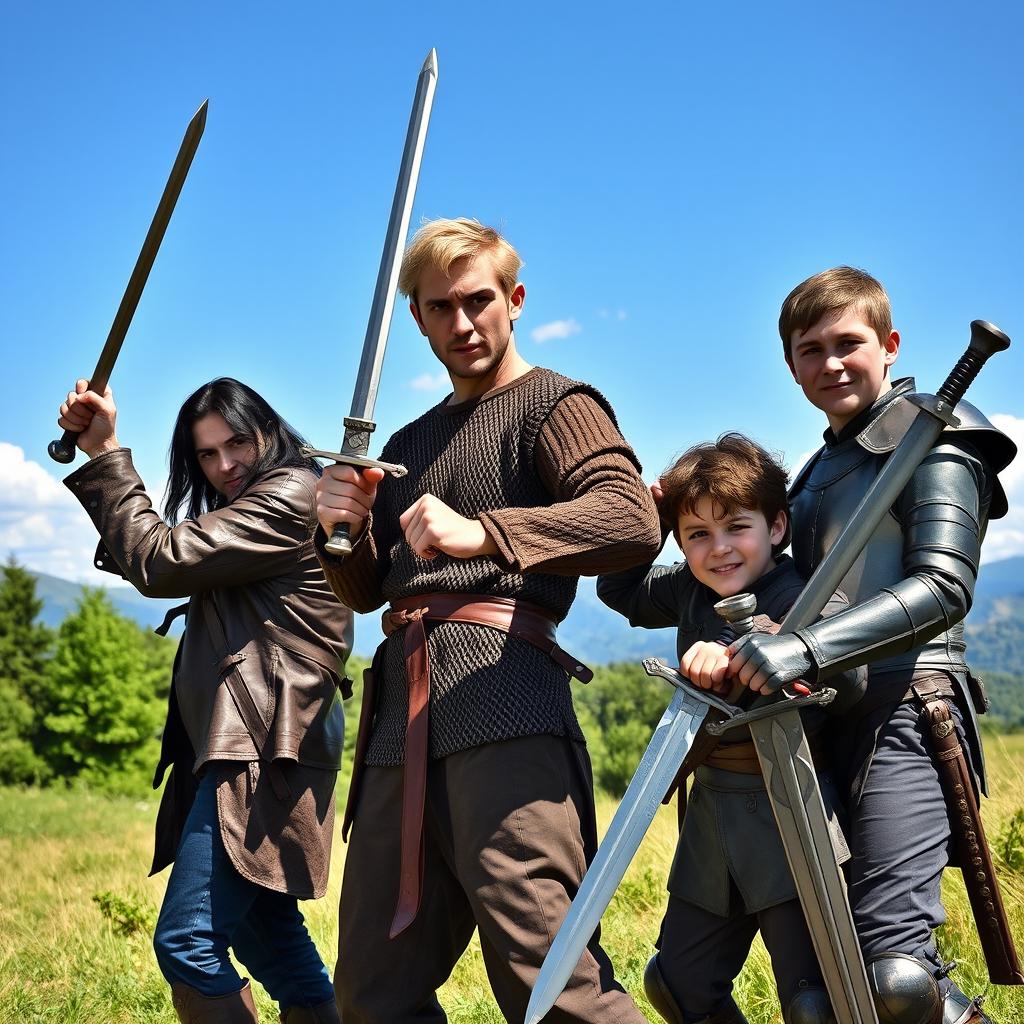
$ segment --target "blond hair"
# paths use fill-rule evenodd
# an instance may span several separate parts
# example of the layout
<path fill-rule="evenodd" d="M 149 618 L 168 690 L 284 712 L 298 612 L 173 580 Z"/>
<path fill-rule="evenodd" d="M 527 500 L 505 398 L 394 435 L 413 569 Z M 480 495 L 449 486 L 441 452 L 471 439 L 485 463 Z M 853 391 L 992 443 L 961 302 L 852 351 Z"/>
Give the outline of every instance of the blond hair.
<path fill-rule="evenodd" d="M 461 259 L 473 259 L 486 252 L 491 259 L 503 292 L 507 298 L 515 288 L 522 262 L 517 252 L 496 230 L 470 218 L 439 219 L 428 222 L 418 230 L 406 250 L 399 279 L 399 290 L 415 303 L 417 285 L 424 270 L 430 266 L 447 275 L 452 264 Z"/>
<path fill-rule="evenodd" d="M 835 315 L 855 306 L 878 336 L 879 342 L 884 344 L 892 332 L 892 317 L 889 297 L 880 282 L 865 271 L 847 266 L 839 266 L 814 275 L 797 286 L 784 300 L 779 321 L 779 330 L 787 362 L 792 363 L 792 337 L 794 333 L 806 331 L 827 315 Z"/>

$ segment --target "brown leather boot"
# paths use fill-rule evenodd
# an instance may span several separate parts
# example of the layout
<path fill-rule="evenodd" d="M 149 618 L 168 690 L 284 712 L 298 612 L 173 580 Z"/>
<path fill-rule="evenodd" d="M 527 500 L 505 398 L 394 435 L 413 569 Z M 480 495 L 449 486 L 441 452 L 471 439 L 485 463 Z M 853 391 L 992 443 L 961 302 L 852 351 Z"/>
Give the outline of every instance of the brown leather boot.
<path fill-rule="evenodd" d="M 280 1017 L 281 1024 L 342 1024 L 335 1000 L 331 1000 L 312 1007 L 293 1006 L 282 1010 Z"/>
<path fill-rule="evenodd" d="M 173 1006 L 182 1024 L 259 1024 L 259 1019 L 248 980 L 245 980 L 242 990 L 219 997 L 207 997 L 189 986 L 180 983 L 172 985 L 171 989 Z"/>

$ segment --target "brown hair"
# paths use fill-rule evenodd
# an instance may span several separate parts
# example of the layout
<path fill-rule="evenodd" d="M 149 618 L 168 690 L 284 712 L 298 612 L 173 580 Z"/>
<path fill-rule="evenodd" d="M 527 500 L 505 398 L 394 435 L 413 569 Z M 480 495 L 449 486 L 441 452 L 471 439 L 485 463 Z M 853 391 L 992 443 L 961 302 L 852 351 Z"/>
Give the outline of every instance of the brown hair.
<path fill-rule="evenodd" d="M 847 266 L 840 266 L 819 273 L 805 280 L 790 292 L 782 306 L 779 322 L 779 330 L 787 362 L 792 365 L 792 337 L 795 332 L 806 331 L 824 317 L 838 314 L 855 305 L 883 344 L 893 330 L 890 300 L 881 283 L 865 271 Z"/>
<path fill-rule="evenodd" d="M 706 442 L 690 448 L 661 476 L 662 499 L 659 512 L 672 526 L 678 543 L 678 520 L 681 515 L 694 512 L 698 503 L 705 498 L 711 498 L 716 516 L 727 516 L 742 508 L 763 513 L 770 528 L 781 511 L 786 514 L 786 529 L 782 540 L 771 549 L 775 556 L 788 545 L 791 536 L 787 498 L 788 474 L 779 461 L 758 444 L 740 433 L 730 432 L 722 435 L 714 442 Z"/>
<path fill-rule="evenodd" d="M 494 229 L 469 218 L 433 220 L 423 225 L 415 234 L 405 253 L 399 279 L 399 288 L 403 295 L 416 302 L 416 288 L 422 272 L 429 266 L 447 274 L 453 262 L 465 258 L 475 258 L 485 251 L 491 258 L 501 287 L 507 299 L 515 288 L 522 262 L 516 250 Z"/>

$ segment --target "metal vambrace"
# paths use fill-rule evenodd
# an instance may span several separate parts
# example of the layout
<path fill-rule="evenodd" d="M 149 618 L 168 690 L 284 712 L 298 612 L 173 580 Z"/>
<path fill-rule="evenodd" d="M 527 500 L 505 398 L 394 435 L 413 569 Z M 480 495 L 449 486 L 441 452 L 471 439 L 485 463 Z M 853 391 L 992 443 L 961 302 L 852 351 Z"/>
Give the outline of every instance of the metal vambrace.
<path fill-rule="evenodd" d="M 797 635 L 805 642 L 817 667 L 819 680 L 861 664 L 889 658 L 920 647 L 962 621 L 970 607 L 977 575 L 987 498 L 981 496 L 990 492 L 984 464 L 961 449 L 944 445 L 921 464 L 897 503 L 903 530 L 903 579 L 842 612 L 797 631 Z"/>

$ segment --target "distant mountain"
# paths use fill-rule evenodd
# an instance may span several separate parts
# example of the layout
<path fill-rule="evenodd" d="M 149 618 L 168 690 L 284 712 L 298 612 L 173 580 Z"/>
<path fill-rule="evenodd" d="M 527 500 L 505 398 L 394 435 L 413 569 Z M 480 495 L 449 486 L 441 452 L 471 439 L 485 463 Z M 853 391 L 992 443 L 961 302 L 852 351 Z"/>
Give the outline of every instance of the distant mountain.
<path fill-rule="evenodd" d="M 982 565 L 975 591 L 975 602 L 968 620 L 968 624 L 980 624 L 989 619 L 996 610 L 994 606 L 1002 598 L 1024 598 L 1024 556 L 1018 556 Z"/>
<path fill-rule="evenodd" d="M 971 661 L 979 669 L 1024 675 L 1024 555 L 984 565 L 979 577 L 974 607 L 967 621 Z M 635 661 L 652 655 L 671 660 L 675 653 L 675 630 L 635 630 L 597 599 L 593 578 L 583 578 L 568 618 L 559 628 L 559 645 L 591 666 L 617 661 Z M 44 600 L 43 621 L 55 627 L 76 604 L 82 592 L 81 585 L 43 574 L 36 574 L 38 595 Z M 107 592 L 118 611 L 150 629 L 161 622 L 166 611 L 179 601 L 144 598 L 131 588 L 111 587 Z M 379 613 L 356 616 L 355 653 L 368 657 L 382 638 Z"/>
<path fill-rule="evenodd" d="M 45 603 L 39 619 L 52 628 L 59 626 L 65 616 L 74 610 L 83 594 L 83 585 L 42 573 L 32 573 L 36 580 L 36 594 Z M 153 628 L 160 624 L 169 609 L 181 603 L 183 599 L 161 599 L 144 597 L 130 586 L 112 586 L 105 589 L 115 609 L 121 614 L 135 621 L 145 628 Z M 180 623 L 172 633 L 180 633 Z"/>

